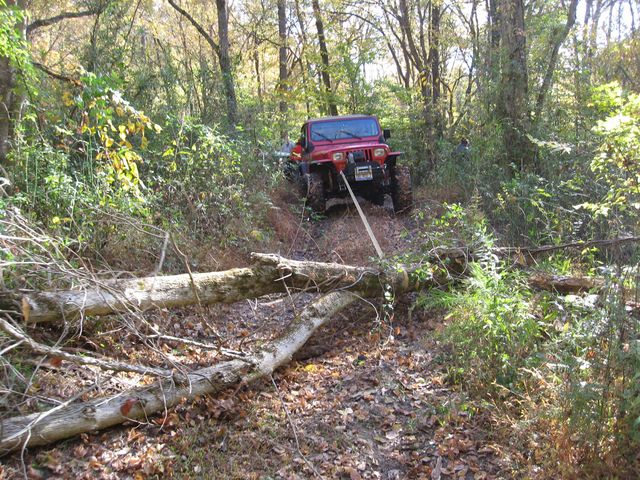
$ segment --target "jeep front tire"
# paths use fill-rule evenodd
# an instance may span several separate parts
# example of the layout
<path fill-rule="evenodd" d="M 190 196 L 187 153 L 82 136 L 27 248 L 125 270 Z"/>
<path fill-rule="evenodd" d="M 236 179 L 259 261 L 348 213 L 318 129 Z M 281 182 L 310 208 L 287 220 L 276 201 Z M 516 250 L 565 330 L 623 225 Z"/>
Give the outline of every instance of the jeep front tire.
<path fill-rule="evenodd" d="M 398 213 L 409 210 L 412 206 L 413 202 L 411 178 L 408 166 L 396 166 L 393 170 L 391 179 L 392 185 L 391 193 L 393 204 L 394 212 Z"/>

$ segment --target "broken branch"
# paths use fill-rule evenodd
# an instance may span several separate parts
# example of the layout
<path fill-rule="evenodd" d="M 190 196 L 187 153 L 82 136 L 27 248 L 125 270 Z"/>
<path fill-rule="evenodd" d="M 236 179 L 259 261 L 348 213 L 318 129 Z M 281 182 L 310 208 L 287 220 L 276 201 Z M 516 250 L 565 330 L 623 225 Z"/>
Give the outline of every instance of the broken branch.
<path fill-rule="evenodd" d="M 47 346 L 37 342 L 21 330 L 4 319 L 0 318 L 0 329 L 15 339 L 25 344 L 31 350 L 38 353 L 52 357 L 68 361 L 72 363 L 83 365 L 95 366 L 105 370 L 129 372 L 138 373 L 144 375 L 152 375 L 162 377 L 172 377 L 172 372 L 168 370 L 152 367 L 148 367 L 130 364 L 111 360 L 107 360 L 88 356 L 80 356 L 69 353 L 57 348 Z"/>
<path fill-rule="evenodd" d="M 131 420 L 147 420 L 149 416 L 172 407 L 185 400 L 191 400 L 200 395 L 216 393 L 238 382 L 251 382 L 270 374 L 279 367 L 291 361 L 293 354 L 304 345 L 312 334 L 340 311 L 359 298 L 348 292 L 332 292 L 318 299 L 303 310 L 280 336 L 252 355 L 253 365 L 241 360 L 231 360 L 187 374 L 185 381 L 178 384 L 171 379 L 159 380 L 153 385 L 106 397 L 101 397 L 82 403 L 61 405 L 51 410 L 2 420 L 0 427 L 0 456 L 20 448 L 43 445 L 84 433 L 102 429 Z"/>

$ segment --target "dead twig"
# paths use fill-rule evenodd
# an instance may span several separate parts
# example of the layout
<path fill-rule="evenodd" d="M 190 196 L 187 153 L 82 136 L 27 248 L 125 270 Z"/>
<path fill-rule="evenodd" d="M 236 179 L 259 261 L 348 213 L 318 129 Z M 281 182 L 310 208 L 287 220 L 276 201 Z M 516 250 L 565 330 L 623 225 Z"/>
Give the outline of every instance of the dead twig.
<path fill-rule="evenodd" d="M 68 353 L 58 348 L 50 347 L 37 342 L 20 329 L 4 319 L 0 318 L 0 329 L 15 339 L 24 342 L 28 348 L 35 352 L 68 361 L 75 364 L 94 366 L 106 370 L 130 372 L 145 375 L 152 375 L 162 377 L 170 377 L 173 375 L 171 371 L 159 368 L 134 365 L 126 363 L 87 356 L 81 356 Z"/>

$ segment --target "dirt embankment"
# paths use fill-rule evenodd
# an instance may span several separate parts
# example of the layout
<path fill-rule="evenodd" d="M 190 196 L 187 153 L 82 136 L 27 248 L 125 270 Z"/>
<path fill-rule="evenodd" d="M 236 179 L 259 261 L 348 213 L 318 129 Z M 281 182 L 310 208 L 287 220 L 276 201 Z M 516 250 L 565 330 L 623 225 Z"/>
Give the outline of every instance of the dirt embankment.
<path fill-rule="evenodd" d="M 268 215 L 269 223 L 275 234 L 278 243 L 273 246 L 284 255 L 292 258 L 342 263 L 354 265 L 366 265 L 376 258 L 376 252 L 363 224 L 353 204 L 346 200 L 331 201 L 329 208 L 322 216 L 294 207 L 300 204 L 295 192 L 283 189 L 274 193 L 274 204 Z M 396 216 L 393 212 L 389 198 L 383 206 L 376 206 L 362 199 L 360 204 L 376 238 L 386 256 L 392 256 L 406 250 L 410 245 L 410 234 L 412 223 L 410 216 Z"/>

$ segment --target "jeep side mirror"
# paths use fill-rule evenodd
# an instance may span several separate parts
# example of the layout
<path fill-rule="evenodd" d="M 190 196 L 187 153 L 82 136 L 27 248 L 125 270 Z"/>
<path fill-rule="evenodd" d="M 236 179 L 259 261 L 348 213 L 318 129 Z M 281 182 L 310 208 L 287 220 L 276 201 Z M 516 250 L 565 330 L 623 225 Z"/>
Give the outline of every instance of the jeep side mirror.
<path fill-rule="evenodd" d="M 383 131 L 383 135 L 385 139 L 385 140 L 391 138 L 391 130 L 389 129 L 384 129 Z"/>

